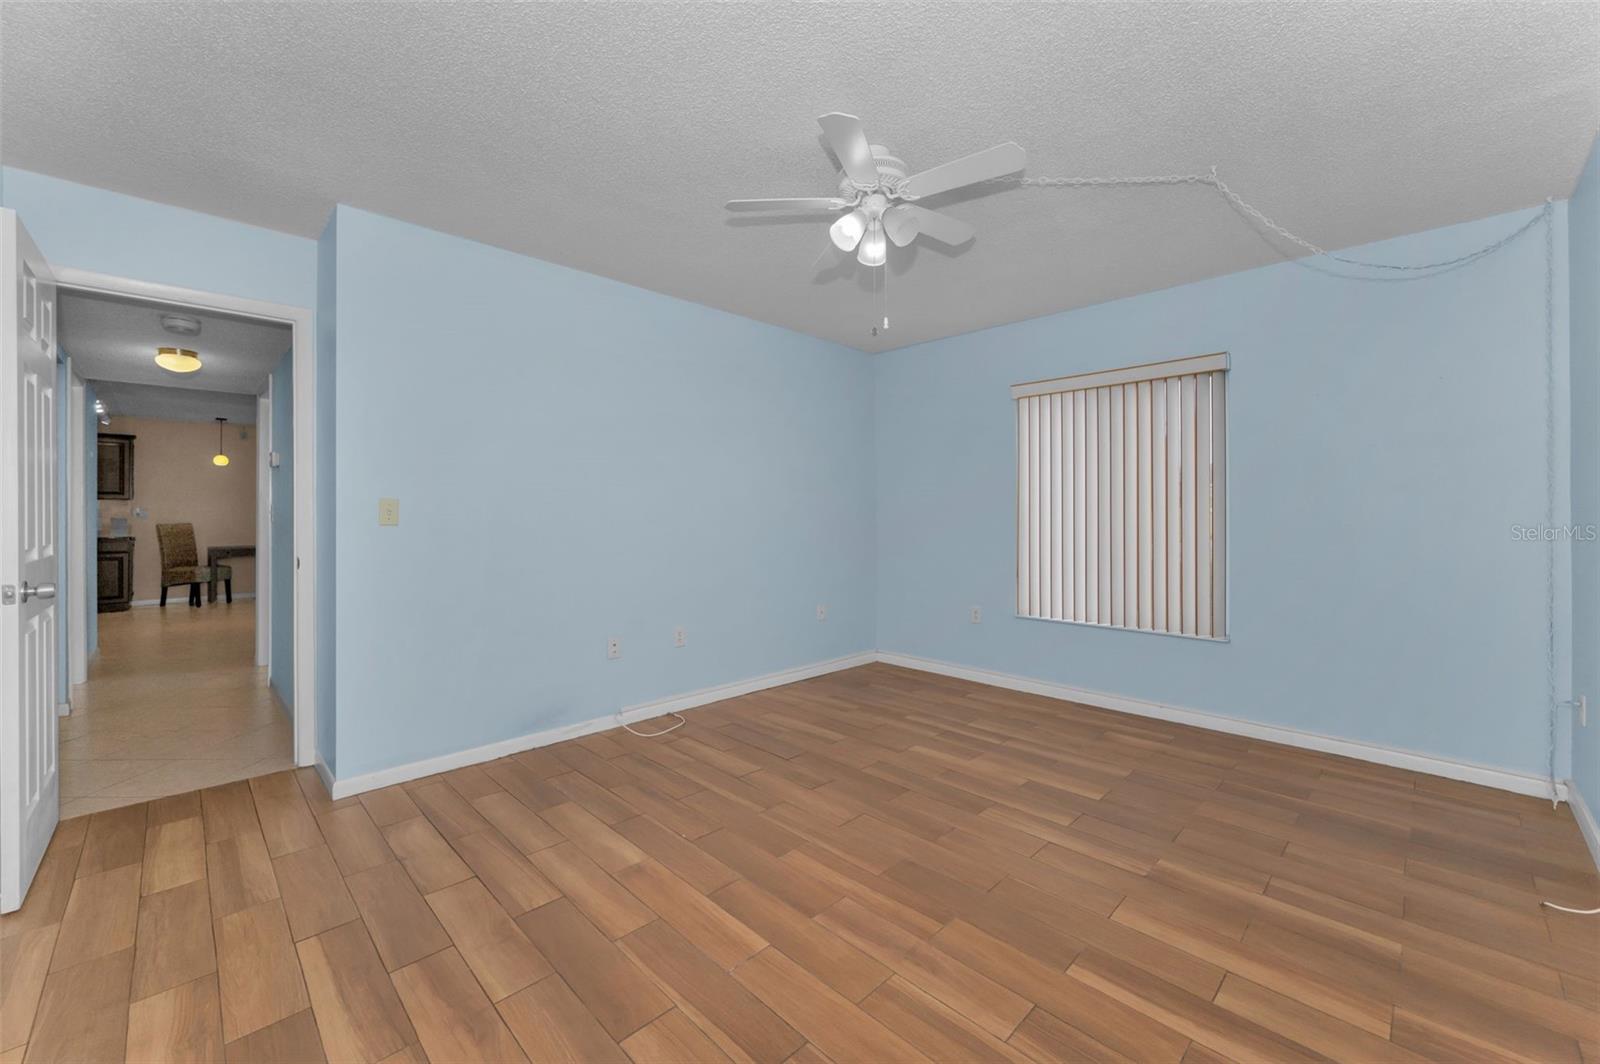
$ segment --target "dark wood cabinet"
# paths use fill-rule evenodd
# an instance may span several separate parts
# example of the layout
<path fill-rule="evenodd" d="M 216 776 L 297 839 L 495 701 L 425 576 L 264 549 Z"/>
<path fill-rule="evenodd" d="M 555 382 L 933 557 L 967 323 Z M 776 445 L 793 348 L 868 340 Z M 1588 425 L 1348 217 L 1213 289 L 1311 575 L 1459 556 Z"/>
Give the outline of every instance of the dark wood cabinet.
<path fill-rule="evenodd" d="M 97 463 L 97 497 L 101 499 L 132 500 L 134 491 L 134 435 L 107 433 L 99 433 L 98 438 Z"/>
<path fill-rule="evenodd" d="M 97 586 L 98 612 L 120 612 L 131 608 L 133 591 L 134 537 L 99 537 L 98 542 Z"/>

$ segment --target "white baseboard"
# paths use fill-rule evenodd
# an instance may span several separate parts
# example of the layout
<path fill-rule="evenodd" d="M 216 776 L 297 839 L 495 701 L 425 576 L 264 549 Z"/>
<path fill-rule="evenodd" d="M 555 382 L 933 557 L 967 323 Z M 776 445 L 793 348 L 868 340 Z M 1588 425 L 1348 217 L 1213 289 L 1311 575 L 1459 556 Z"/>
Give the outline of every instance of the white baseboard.
<path fill-rule="evenodd" d="M 340 796 L 334 793 L 337 783 L 333 773 L 319 756 L 314 763 L 314 767 L 331 797 L 336 799 Z"/>
<path fill-rule="evenodd" d="M 1210 713 L 1203 711 L 908 655 L 880 651 L 875 659 L 888 664 L 1142 716 L 1308 749 L 1548 799 L 1551 788 L 1548 778 L 1510 770 Z M 1557 797 L 1568 798 L 1566 784 L 1557 784 Z"/>
<path fill-rule="evenodd" d="M 1567 784 L 1567 799 L 1597 868 L 1600 869 L 1600 822 L 1597 822 L 1594 812 L 1588 807 L 1580 790 L 1569 780 Z"/>
<path fill-rule="evenodd" d="M 622 708 L 617 712 L 448 754 L 437 756 L 351 777 L 331 779 L 324 764 L 317 763 L 334 800 L 438 773 L 614 728 L 623 722 L 629 723 L 700 706 L 873 662 L 877 657 L 873 652 L 864 652 Z"/>
<path fill-rule="evenodd" d="M 888 664 L 1097 707 L 1322 752 L 1542 798 L 1549 797 L 1550 785 L 1546 777 L 1221 715 L 1198 710 L 903 654 L 879 651 L 851 655 L 623 708 L 615 713 L 346 778 L 334 778 L 322 760 L 316 766 L 334 800 L 599 732 L 627 723 L 692 708 L 877 661 Z M 1573 787 L 1557 784 L 1557 797 L 1570 802 L 1591 849 L 1600 865 L 1600 827 Z"/>
<path fill-rule="evenodd" d="M 149 607 L 161 605 L 160 598 L 143 600 L 134 600 L 130 602 L 130 607 Z M 256 596 L 256 592 L 236 592 L 233 597 L 235 602 L 243 600 L 253 600 Z M 187 604 L 186 593 L 183 602 L 178 601 L 176 595 L 169 595 L 168 608 Z M 219 591 L 218 603 L 226 604 L 222 592 Z"/>

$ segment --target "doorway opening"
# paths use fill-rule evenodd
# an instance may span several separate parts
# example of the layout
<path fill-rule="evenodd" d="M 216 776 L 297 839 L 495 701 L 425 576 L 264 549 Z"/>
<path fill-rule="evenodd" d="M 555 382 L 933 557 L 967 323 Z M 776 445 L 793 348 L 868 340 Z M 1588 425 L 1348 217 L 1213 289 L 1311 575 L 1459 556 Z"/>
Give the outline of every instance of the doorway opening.
<path fill-rule="evenodd" d="M 62 487 L 66 625 L 59 696 L 60 816 L 66 818 L 313 763 L 315 756 L 309 578 L 311 545 L 310 424 L 313 409 L 309 311 L 58 268 L 60 379 L 66 399 Z"/>

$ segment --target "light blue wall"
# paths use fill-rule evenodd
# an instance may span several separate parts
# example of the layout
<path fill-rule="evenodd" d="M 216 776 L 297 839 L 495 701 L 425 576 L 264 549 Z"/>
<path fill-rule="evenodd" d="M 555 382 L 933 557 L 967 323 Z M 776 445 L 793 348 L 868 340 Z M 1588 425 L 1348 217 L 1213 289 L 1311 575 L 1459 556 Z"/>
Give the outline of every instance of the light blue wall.
<path fill-rule="evenodd" d="M 1571 308 L 1572 524 L 1580 532 L 1600 526 L 1600 144 L 1596 142 L 1568 206 Z M 1572 776 L 1589 809 L 1600 816 L 1600 543 L 1581 534 L 1573 541 L 1573 693 L 1588 696 L 1588 727 L 1573 726 Z"/>
<path fill-rule="evenodd" d="M 318 756 L 333 775 L 338 772 L 337 745 L 338 724 L 336 634 L 337 615 L 336 494 L 336 457 L 339 445 L 336 432 L 336 382 L 338 262 L 338 226 L 340 211 L 333 211 L 317 244 L 316 334 L 315 519 L 314 523 L 316 646 L 315 678 Z"/>
<path fill-rule="evenodd" d="M 1544 244 L 1537 226 L 1499 254 L 1441 276 L 1402 283 L 1345 280 L 1290 262 L 900 350 L 875 361 L 878 504 L 878 648 L 1543 775 L 1547 757 L 1545 552 L 1512 536 L 1512 524 L 1537 525 L 1545 516 Z M 1214 351 L 1231 352 L 1229 431 L 1231 642 L 1217 643 L 1019 619 L 1014 616 L 1015 423 L 1011 383 Z M 1450 257 L 1498 238 L 1528 218 L 1522 211 L 1363 248 L 1383 261 L 1413 262 Z M 1558 319 L 1559 364 L 1565 366 L 1565 317 Z M 1566 292 L 1564 255 L 1558 256 L 1558 297 Z M 982 625 L 968 623 L 972 604 L 985 608 Z M 1558 249 L 1564 244 L 1564 219 L 1558 211 Z"/>
<path fill-rule="evenodd" d="M 75 609 L 68 548 L 69 536 L 68 476 L 70 447 L 70 380 L 65 353 L 58 348 L 57 371 L 55 398 L 58 459 L 56 463 L 57 483 L 57 531 L 56 535 L 58 566 L 57 581 L 57 685 L 56 702 L 60 704 L 69 701 L 70 685 L 69 652 L 70 612 Z"/>
<path fill-rule="evenodd" d="M 57 267 L 74 267 L 107 274 L 304 307 L 314 304 L 316 268 L 314 241 L 6 166 L 0 188 L 1 206 L 15 209 L 47 260 Z"/>
<path fill-rule="evenodd" d="M 98 499 L 98 418 L 94 409 L 96 394 L 92 384 L 85 383 L 84 444 L 83 452 L 85 467 L 84 483 L 85 495 L 86 550 L 94 557 L 98 557 L 97 541 L 99 530 Z M 92 656 L 98 649 L 98 581 L 92 578 L 82 591 L 82 603 L 86 613 L 87 627 L 86 646 L 88 655 Z M 97 566 L 97 562 L 91 563 L 91 571 Z"/>
<path fill-rule="evenodd" d="M 271 449 L 280 457 L 278 466 L 270 470 L 271 587 L 265 591 L 271 596 L 271 657 L 269 663 L 269 682 L 285 708 L 292 710 L 294 703 L 294 632 L 293 449 L 293 350 L 284 354 L 271 375 L 272 402 L 270 435 Z"/>
<path fill-rule="evenodd" d="M 337 765 L 341 778 L 603 715 L 628 705 L 873 648 L 872 379 L 868 357 L 824 341 L 342 206 L 337 214 Z M 377 526 L 378 498 L 400 499 L 399 527 Z M 605 660 L 606 638 L 622 637 L 622 660 Z M 671 646 L 677 624 L 688 628 L 688 648 Z M 831 608 L 826 624 L 815 620 L 818 603 Z"/>

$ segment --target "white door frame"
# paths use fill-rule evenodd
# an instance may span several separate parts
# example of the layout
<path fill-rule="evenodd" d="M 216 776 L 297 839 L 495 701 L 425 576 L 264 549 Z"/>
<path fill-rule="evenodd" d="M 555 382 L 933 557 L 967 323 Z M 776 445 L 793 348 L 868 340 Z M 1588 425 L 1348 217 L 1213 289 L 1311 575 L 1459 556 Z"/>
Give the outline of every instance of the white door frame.
<path fill-rule="evenodd" d="M 272 546 L 270 452 L 272 444 L 272 381 L 269 374 L 266 388 L 257 398 L 256 447 L 256 553 L 254 569 L 255 577 L 255 664 L 258 668 L 270 666 L 272 611 Z"/>
<path fill-rule="evenodd" d="M 69 646 L 69 706 L 71 686 L 87 681 L 87 612 L 91 598 L 89 590 L 98 586 L 87 557 L 87 535 L 86 492 L 84 472 L 86 457 L 84 444 L 86 431 L 85 414 L 86 387 L 71 366 L 69 356 L 68 423 L 69 438 L 66 459 L 69 463 L 67 509 L 68 513 L 67 558 L 69 599 L 66 604 Z"/>
<path fill-rule="evenodd" d="M 313 316 L 311 309 L 114 276 L 72 267 L 58 267 L 54 270 L 59 288 L 138 298 L 279 322 L 292 328 L 294 385 L 292 399 L 294 498 L 293 530 L 295 553 L 294 594 L 294 699 L 293 714 L 295 764 L 305 767 L 317 763 L 316 728 L 315 503 L 315 443 L 316 379 Z M 257 604 L 270 596 L 270 588 L 257 587 Z M 257 569 L 260 582 L 262 554 L 258 549 Z"/>

